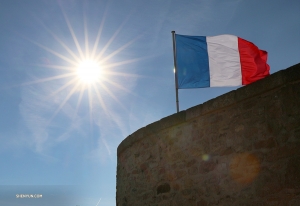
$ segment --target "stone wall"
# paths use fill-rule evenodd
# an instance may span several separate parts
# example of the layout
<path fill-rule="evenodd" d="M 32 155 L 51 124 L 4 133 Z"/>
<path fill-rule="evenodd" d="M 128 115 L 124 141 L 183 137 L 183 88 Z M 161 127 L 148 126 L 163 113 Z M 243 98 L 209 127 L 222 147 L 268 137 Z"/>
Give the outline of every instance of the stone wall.
<path fill-rule="evenodd" d="M 266 78 L 223 95 L 202 104 L 176 114 L 169 116 L 140 129 L 125 139 L 118 147 L 117 184 L 117 192 L 116 196 L 117 206 L 168 206 L 184 206 L 233 205 L 238 206 L 247 205 L 251 206 L 278 205 L 283 206 L 287 205 L 294 206 L 300 206 L 300 64 L 278 72 Z"/>

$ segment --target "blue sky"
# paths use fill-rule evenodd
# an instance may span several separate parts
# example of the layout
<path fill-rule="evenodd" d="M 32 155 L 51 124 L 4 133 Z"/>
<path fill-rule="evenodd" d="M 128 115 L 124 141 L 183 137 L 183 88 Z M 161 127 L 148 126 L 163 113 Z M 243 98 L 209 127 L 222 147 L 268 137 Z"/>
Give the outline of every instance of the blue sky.
<path fill-rule="evenodd" d="M 0 205 L 71 205 L 90 206 L 103 205 L 108 206 L 115 205 L 116 155 L 117 147 L 123 139 L 138 129 L 171 114 L 176 113 L 173 66 L 172 40 L 171 31 L 175 30 L 177 34 L 209 36 L 224 34 L 232 34 L 253 42 L 261 49 L 268 51 L 271 74 L 300 62 L 300 1 L 296 0 L 259 1 L 255 0 L 194 0 L 188 1 L 176 0 L 152 1 L 130 0 L 57 0 L 1 0 L 0 5 L 0 163 Z M 82 86 L 76 76 L 71 76 L 76 69 L 73 63 L 94 53 L 102 62 L 103 72 L 99 82 L 93 86 Z M 180 111 L 200 104 L 236 88 L 212 88 L 179 90 Z M 42 199 L 17 199 L 15 195 L 28 193 L 44 194 Z"/>

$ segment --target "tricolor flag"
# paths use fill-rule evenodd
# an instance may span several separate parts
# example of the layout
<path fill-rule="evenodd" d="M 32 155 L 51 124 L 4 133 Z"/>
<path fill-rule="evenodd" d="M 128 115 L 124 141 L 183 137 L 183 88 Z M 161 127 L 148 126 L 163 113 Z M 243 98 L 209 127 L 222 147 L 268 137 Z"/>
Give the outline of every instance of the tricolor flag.
<path fill-rule="evenodd" d="M 177 89 L 209 87 L 216 87 L 233 86 L 246 85 L 268 76 L 270 68 L 267 62 L 267 52 L 260 49 L 252 43 L 241 38 L 231 35 L 207 36 L 188 36 L 175 34 L 175 51 L 177 82 Z"/>

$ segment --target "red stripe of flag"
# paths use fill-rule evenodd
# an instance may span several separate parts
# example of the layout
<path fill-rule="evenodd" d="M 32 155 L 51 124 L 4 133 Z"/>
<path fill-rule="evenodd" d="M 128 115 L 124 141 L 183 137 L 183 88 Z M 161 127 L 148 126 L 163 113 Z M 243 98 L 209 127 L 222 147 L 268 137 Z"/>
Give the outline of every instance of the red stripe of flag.
<path fill-rule="evenodd" d="M 267 58 L 268 54 L 266 51 L 260 50 L 257 46 L 250 42 L 238 37 L 238 47 L 240 55 L 241 68 L 242 76 L 242 85 L 246 85 L 261 79 L 269 75 L 270 67 L 267 63 Z"/>

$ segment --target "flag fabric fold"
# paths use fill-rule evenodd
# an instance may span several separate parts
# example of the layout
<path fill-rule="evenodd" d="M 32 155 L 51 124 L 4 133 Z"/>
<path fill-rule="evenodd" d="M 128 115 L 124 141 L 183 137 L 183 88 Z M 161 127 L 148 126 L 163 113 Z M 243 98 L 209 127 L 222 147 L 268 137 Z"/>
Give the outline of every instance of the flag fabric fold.
<path fill-rule="evenodd" d="M 250 42 L 241 38 L 231 35 L 207 36 L 188 36 L 175 34 L 176 48 L 176 67 L 178 83 L 178 89 L 212 87 L 236 86 L 249 84 L 265 77 L 269 75 L 270 68 L 267 62 L 267 52 L 259 49 L 257 46 Z"/>

